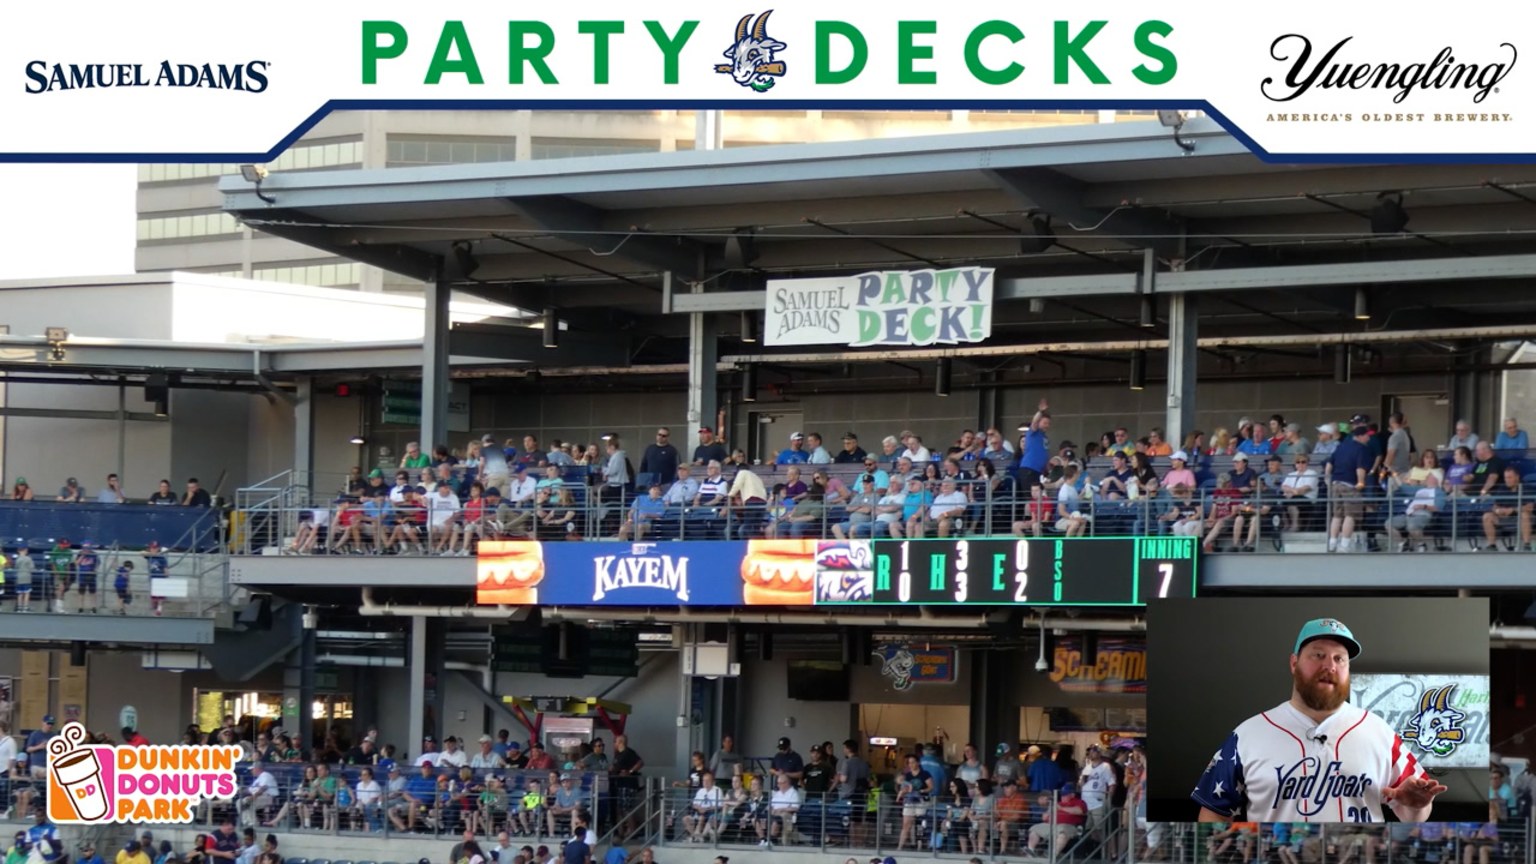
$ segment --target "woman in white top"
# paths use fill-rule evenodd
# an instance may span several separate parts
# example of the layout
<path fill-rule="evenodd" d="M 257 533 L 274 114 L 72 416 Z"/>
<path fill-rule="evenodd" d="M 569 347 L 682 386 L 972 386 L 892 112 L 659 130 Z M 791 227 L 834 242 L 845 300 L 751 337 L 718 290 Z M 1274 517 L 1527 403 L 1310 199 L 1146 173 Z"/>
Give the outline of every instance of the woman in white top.
<path fill-rule="evenodd" d="M 353 817 L 353 830 L 360 830 L 357 825 L 360 821 L 366 824 L 368 830 L 380 830 L 380 804 L 383 792 L 381 786 L 373 777 L 372 769 L 365 767 L 360 770 L 360 778 L 355 788 L 355 801 Z"/>
<path fill-rule="evenodd" d="M 455 533 L 454 523 L 461 505 L 457 496 L 448 484 L 440 484 L 434 493 L 428 497 L 429 525 L 429 540 L 433 545 L 433 551 L 443 553 L 448 551 Z"/>
<path fill-rule="evenodd" d="M 1309 467 L 1309 455 L 1300 454 L 1295 457 L 1294 468 L 1283 480 L 1279 491 L 1286 502 L 1287 530 L 1294 533 L 1299 530 L 1300 505 L 1313 503 L 1317 499 L 1319 480 L 1317 473 Z"/>
<path fill-rule="evenodd" d="M 1067 537 L 1085 535 L 1091 522 L 1091 515 L 1080 511 L 1081 494 L 1078 490 L 1077 481 L 1080 470 L 1076 463 L 1071 463 L 1064 469 L 1063 482 L 1058 493 L 1058 511 L 1059 517 L 1056 523 L 1056 529 Z"/>

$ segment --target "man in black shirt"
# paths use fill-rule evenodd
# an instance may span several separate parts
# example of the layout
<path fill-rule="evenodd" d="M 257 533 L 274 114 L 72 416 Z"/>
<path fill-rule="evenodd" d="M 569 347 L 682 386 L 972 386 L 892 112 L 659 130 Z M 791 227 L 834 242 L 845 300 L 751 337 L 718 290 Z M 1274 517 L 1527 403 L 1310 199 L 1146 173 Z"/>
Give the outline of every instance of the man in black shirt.
<path fill-rule="evenodd" d="M 778 752 L 772 757 L 771 773 L 776 776 L 782 774 L 788 775 L 792 783 L 798 785 L 804 774 L 804 762 L 802 757 L 792 749 L 790 738 L 781 736 L 777 743 Z"/>
<path fill-rule="evenodd" d="M 613 787 L 620 792 L 621 800 L 640 789 L 640 773 L 644 766 L 643 758 L 628 745 L 626 735 L 617 735 L 615 739 L 615 752 L 612 758 Z"/>
<path fill-rule="evenodd" d="M 729 455 L 724 445 L 715 440 L 713 430 L 708 426 L 700 428 L 699 433 L 700 444 L 693 450 L 693 463 L 697 465 L 706 465 L 711 461 L 725 462 Z"/>
<path fill-rule="evenodd" d="M 347 765 L 373 765 L 377 764 L 378 755 L 374 749 L 372 740 L 364 738 L 360 743 L 349 750 L 343 759 Z"/>
<path fill-rule="evenodd" d="M 207 508 L 211 506 L 211 498 L 206 490 L 202 489 L 197 478 L 190 478 L 187 483 L 187 491 L 182 500 L 182 506 Z"/>
<path fill-rule="evenodd" d="M 823 813 L 835 776 L 835 769 L 832 763 L 824 758 L 821 747 L 812 748 L 810 762 L 803 768 L 803 799 L 800 812 L 798 831 L 820 843 L 824 823 Z"/>
<path fill-rule="evenodd" d="M 850 431 L 843 436 L 843 448 L 833 459 L 834 463 L 841 464 L 855 464 L 862 463 L 868 454 L 859 444 L 857 437 Z"/>
<path fill-rule="evenodd" d="M 1503 474 L 1505 465 L 1503 460 L 1497 456 L 1489 443 L 1481 440 L 1476 446 L 1476 461 L 1470 478 L 1464 484 L 1465 491 L 1470 495 L 1476 496 L 1493 494 Z"/>
<path fill-rule="evenodd" d="M 509 770 L 522 770 L 526 767 L 527 761 L 527 755 L 522 751 L 520 743 L 512 741 L 507 744 L 507 749 L 503 757 Z"/>
<path fill-rule="evenodd" d="M 670 442 L 670 430 L 665 427 L 659 427 L 656 433 L 656 441 L 646 448 L 638 469 L 639 473 L 652 473 L 655 477 L 655 482 L 668 486 L 675 477 L 680 459 L 677 449 Z"/>

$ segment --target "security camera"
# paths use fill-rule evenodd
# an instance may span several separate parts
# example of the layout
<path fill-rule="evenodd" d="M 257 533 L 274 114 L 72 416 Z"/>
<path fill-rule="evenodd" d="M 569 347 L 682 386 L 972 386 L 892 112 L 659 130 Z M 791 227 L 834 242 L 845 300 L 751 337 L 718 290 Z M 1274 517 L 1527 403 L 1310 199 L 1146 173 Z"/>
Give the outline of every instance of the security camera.
<path fill-rule="evenodd" d="M 1050 667 L 1045 657 L 1043 655 L 1037 659 L 1035 666 L 1035 672 L 1043 674 L 1049 671 Z"/>

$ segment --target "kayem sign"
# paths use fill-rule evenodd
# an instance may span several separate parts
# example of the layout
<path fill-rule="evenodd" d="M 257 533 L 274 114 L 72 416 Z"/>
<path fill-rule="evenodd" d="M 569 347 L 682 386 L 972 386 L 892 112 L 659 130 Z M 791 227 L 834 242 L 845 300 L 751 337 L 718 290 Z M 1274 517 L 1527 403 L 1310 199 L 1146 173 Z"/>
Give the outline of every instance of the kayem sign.
<path fill-rule="evenodd" d="M 230 800 L 240 787 L 234 768 L 244 752 L 237 746 L 153 746 L 137 747 L 87 744 L 87 731 L 80 723 L 68 723 L 47 745 L 47 816 L 52 823 L 63 825 L 124 823 L 191 824 L 199 804 L 209 800 Z"/>
<path fill-rule="evenodd" d="M 995 270 L 974 267 L 915 271 L 872 271 L 848 277 L 768 281 L 764 342 L 770 346 L 839 344 L 854 347 L 951 345 L 984 341 L 991 333 Z"/>

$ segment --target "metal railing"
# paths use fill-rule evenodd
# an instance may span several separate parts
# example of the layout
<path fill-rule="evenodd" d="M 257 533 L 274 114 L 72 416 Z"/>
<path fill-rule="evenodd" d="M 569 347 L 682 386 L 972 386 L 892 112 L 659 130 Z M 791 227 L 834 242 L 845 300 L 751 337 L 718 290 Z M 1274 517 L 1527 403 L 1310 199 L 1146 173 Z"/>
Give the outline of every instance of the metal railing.
<path fill-rule="evenodd" d="M 734 540 L 773 537 L 786 538 L 996 536 L 1194 536 L 1211 552 L 1252 551 L 1296 552 L 1419 551 L 1491 548 L 1535 552 L 1536 499 L 1523 488 L 1511 495 L 1415 497 L 1416 487 L 1357 490 L 1347 497 L 1321 492 L 1315 497 L 1283 497 L 1274 493 L 1232 495 L 1210 488 L 1183 497 L 1163 493 L 1126 500 L 1096 495 L 1067 508 L 1050 499 L 1020 499 L 977 483 L 968 489 L 975 496 L 952 506 L 949 518 L 937 518 L 931 505 L 887 519 L 850 513 L 846 503 L 785 506 L 765 503 L 735 504 L 675 499 L 651 504 L 631 495 L 598 501 L 588 489 L 562 501 L 545 496 L 522 503 L 418 504 L 333 503 L 319 506 L 283 507 L 274 502 L 244 516 L 243 523 L 282 526 L 282 533 L 247 530 L 237 548 L 243 554 L 347 554 L 470 555 L 480 539 L 593 540 Z"/>

